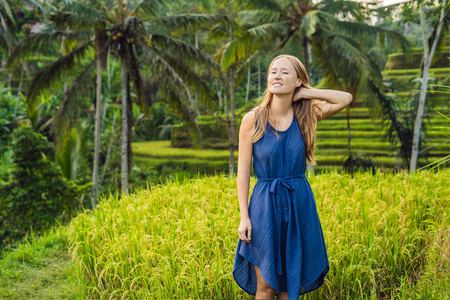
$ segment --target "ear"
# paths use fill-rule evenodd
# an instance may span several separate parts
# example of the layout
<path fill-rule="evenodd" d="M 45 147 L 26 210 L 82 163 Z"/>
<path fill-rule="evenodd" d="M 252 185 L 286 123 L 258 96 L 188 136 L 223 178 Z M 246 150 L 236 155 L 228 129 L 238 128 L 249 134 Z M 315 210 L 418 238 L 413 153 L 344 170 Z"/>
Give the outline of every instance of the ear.
<path fill-rule="evenodd" d="M 296 87 L 300 87 L 302 84 L 301 80 L 299 78 L 298 80 L 297 78 Z"/>

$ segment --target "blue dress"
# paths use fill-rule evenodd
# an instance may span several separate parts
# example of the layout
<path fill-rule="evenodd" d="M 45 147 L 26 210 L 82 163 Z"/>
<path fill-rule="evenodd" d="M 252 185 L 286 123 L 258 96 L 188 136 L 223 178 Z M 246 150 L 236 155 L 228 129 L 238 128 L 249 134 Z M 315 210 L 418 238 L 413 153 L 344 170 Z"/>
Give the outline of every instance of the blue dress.
<path fill-rule="evenodd" d="M 250 244 L 238 239 L 233 270 L 233 276 L 237 284 L 248 294 L 255 295 L 257 288 L 257 279 L 254 265 L 258 266 L 265 282 L 279 292 L 288 292 L 288 299 L 297 299 L 301 295 L 319 288 L 323 283 L 325 277 L 329 270 L 329 264 L 326 247 L 313 193 L 305 174 L 306 168 L 306 157 L 304 141 L 296 119 L 294 115 L 290 126 L 286 131 L 277 131 L 279 135 L 279 141 L 271 130 L 276 131 L 267 121 L 266 131 L 263 137 L 253 144 L 253 167 L 257 180 L 250 198 L 248 210 L 252 226 L 252 235 Z"/>

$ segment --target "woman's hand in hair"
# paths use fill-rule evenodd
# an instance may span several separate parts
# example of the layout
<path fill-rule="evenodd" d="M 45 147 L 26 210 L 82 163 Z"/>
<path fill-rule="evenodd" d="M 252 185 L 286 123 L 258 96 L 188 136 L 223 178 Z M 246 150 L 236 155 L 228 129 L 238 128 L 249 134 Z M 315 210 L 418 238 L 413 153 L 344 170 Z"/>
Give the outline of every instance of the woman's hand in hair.
<path fill-rule="evenodd" d="M 309 89 L 301 87 L 297 92 L 294 99 L 313 99 L 316 114 L 319 120 L 323 120 L 330 117 L 343 109 L 347 106 L 352 102 L 353 98 L 352 94 L 343 91 L 311 88 Z"/>
<path fill-rule="evenodd" d="M 312 99 L 307 95 L 308 89 L 307 87 L 301 86 L 295 94 L 294 92 L 293 99 L 294 103 L 295 101 L 307 99 Z"/>

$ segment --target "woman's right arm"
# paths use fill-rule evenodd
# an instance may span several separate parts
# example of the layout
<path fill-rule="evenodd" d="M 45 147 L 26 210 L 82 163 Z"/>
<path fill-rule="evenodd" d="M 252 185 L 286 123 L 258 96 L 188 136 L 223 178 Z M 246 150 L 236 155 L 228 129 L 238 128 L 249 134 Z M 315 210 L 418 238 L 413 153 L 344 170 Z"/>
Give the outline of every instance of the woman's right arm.
<path fill-rule="evenodd" d="M 251 169 L 253 147 L 252 138 L 254 131 L 254 126 L 249 126 L 250 121 L 254 113 L 253 110 L 244 116 L 241 123 L 239 134 L 238 168 L 237 177 L 237 186 L 241 220 L 238 231 L 239 233 L 239 238 L 243 241 L 249 243 L 251 240 L 251 223 L 248 212 L 248 200 Z M 251 130 L 246 128 L 251 127 Z"/>

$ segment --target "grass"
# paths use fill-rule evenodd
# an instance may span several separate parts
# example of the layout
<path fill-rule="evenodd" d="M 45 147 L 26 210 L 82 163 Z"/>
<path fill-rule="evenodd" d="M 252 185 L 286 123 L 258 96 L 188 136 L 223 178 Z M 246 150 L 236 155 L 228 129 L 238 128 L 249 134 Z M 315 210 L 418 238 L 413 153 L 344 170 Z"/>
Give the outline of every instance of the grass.
<path fill-rule="evenodd" d="M 169 157 L 173 159 L 188 158 L 199 158 L 209 160 L 228 160 L 229 156 L 229 150 L 200 150 L 185 148 L 174 148 L 170 147 L 170 141 L 153 141 L 149 142 L 132 143 L 133 154 L 139 156 L 143 156 L 153 158 L 167 158 Z M 238 156 L 237 150 L 235 153 L 236 160 Z"/>
<path fill-rule="evenodd" d="M 20 243 L 8 251 L 4 252 L 0 262 L 0 299 L 79 299 L 81 292 L 77 283 L 75 266 L 68 251 L 67 228 L 56 226 L 48 230 L 41 236 L 28 236 Z"/>
<path fill-rule="evenodd" d="M 159 299 L 174 298 L 202 298 L 240 299 L 251 298 L 236 286 L 231 274 L 238 235 L 239 211 L 235 180 L 221 175 L 192 180 L 187 185 L 172 181 L 163 186 L 147 188 L 121 198 L 103 199 L 96 211 L 80 214 L 71 224 L 68 232 L 84 297 L 95 298 Z M 374 175 L 359 173 L 352 176 L 335 172 L 308 177 L 315 197 L 329 254 L 331 269 L 323 287 L 306 295 L 304 299 L 373 299 L 384 298 L 405 299 L 421 297 L 425 299 L 448 299 L 450 266 L 448 258 L 450 243 L 448 236 L 449 218 L 450 171 L 446 169 L 436 173 L 425 171 L 414 175 L 381 173 Z M 257 180 L 252 176 L 250 191 Z"/>

